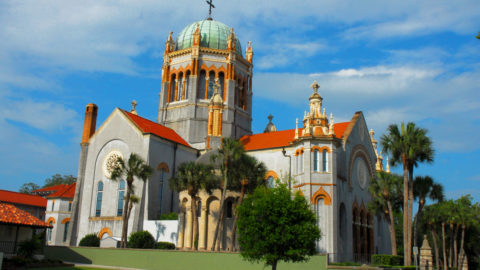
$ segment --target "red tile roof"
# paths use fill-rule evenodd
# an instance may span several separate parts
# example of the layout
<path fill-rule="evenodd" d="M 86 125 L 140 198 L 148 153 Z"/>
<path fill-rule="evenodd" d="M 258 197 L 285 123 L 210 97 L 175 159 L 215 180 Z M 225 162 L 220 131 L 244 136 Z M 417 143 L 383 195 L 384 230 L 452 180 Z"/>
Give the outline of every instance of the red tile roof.
<path fill-rule="evenodd" d="M 66 185 L 60 189 L 56 192 L 47 196 L 49 198 L 73 198 L 75 193 L 75 191 L 76 183 L 72 183 L 74 184 Z"/>
<path fill-rule="evenodd" d="M 40 196 L 21 193 L 11 191 L 1 190 L 0 191 L 0 202 L 10 203 L 15 204 L 29 205 L 33 206 L 42 207 L 46 208 L 47 203 L 47 199 L 44 198 Z"/>
<path fill-rule="evenodd" d="M 55 192 L 62 188 L 63 188 L 68 185 L 66 184 L 61 184 L 53 186 L 52 186 L 39 189 L 32 191 L 36 193 L 37 192 L 41 192 L 50 191 Z"/>
<path fill-rule="evenodd" d="M 27 212 L 23 210 L 19 209 L 13 205 L 4 203 L 0 203 L 0 223 L 13 224 L 29 226 L 40 227 L 52 227 L 44 222 Z"/>
<path fill-rule="evenodd" d="M 263 149 L 284 147 L 289 146 L 290 142 L 294 140 L 295 134 L 295 128 L 290 130 L 277 131 L 271 132 L 263 133 L 248 135 L 243 136 L 240 140 L 243 144 L 246 151 Z"/>
<path fill-rule="evenodd" d="M 294 140 L 295 134 L 295 129 L 291 129 L 289 130 L 278 131 L 272 132 L 262 133 L 243 136 L 240 140 L 243 144 L 246 151 L 265 149 L 285 147 L 290 145 L 290 143 Z M 334 133 L 337 138 L 342 138 L 345 131 L 350 122 L 343 122 L 334 124 Z M 301 132 L 301 129 L 298 130 Z"/>
<path fill-rule="evenodd" d="M 137 127 L 145 133 L 150 133 L 160 137 L 186 146 L 191 147 L 184 139 L 173 130 L 169 128 L 139 116 L 123 110 L 120 110 L 137 125 Z"/>

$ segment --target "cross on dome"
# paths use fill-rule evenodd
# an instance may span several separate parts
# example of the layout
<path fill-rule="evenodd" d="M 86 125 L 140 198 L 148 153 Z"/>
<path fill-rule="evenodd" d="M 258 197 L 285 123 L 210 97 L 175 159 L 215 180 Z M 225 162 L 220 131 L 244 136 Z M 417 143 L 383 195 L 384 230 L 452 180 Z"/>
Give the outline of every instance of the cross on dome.
<path fill-rule="evenodd" d="M 206 2 L 209 6 L 209 18 L 207 19 L 212 19 L 211 15 L 212 11 L 213 10 L 211 9 L 216 7 L 214 6 L 212 1 L 214 0 L 206 0 Z"/>

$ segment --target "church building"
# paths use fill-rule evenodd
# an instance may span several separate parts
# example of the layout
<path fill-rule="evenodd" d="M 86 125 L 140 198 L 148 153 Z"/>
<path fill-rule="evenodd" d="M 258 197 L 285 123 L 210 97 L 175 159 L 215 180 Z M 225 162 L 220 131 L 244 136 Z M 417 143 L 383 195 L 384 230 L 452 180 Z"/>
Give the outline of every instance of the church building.
<path fill-rule="evenodd" d="M 175 38 L 172 31 L 168 36 L 163 57 L 162 77 L 157 120 L 153 122 L 138 115 L 135 101 L 129 111 L 116 108 L 97 130 L 96 123 L 98 107 L 94 104 L 87 104 L 82 139 L 77 182 L 70 221 L 71 232 L 68 238 L 69 245 L 77 245 L 86 234 L 97 233 L 102 238 L 120 239 L 122 226 L 123 202 L 126 187 L 124 180 L 111 181 L 110 174 L 118 156 L 127 159 L 131 153 L 137 153 L 155 170 L 146 182 L 135 180 L 134 193 L 140 200 L 134 207 L 129 222 L 128 233 L 148 229 L 154 236 L 159 230 L 158 215 L 173 212 L 179 213 L 178 225 L 170 234 L 170 241 L 176 243 L 178 249 L 190 249 L 194 243 L 192 236 L 192 218 L 189 210 L 190 198 L 185 192 L 178 194 L 169 189 L 168 181 L 181 163 L 204 158 L 221 146 L 221 137 L 231 137 L 240 140 L 248 153 L 265 164 L 268 170 L 266 180 L 273 185 L 274 179 L 287 179 L 291 188 L 300 192 L 307 200 L 317 215 L 322 237 L 317 244 L 318 253 L 328 253 L 333 261 L 360 260 L 374 253 L 390 254 L 390 242 L 387 225 L 381 217 L 369 212 L 366 206 L 370 199 L 368 188 L 370 178 L 379 170 L 383 170 L 382 158 L 377 152 L 373 131 L 369 132 L 362 112 L 355 112 L 349 122 L 334 123 L 333 115 L 327 116 L 317 82 L 313 83 L 311 96 L 305 103 L 308 109 L 300 120 L 292 124 L 292 129 L 277 131 L 270 115 L 264 133 L 252 134 L 253 56 L 252 44 L 248 42 L 244 51 L 234 29 L 210 18 L 187 25 Z M 204 192 L 199 194 L 199 234 L 198 249 L 211 249 L 215 221 L 218 217 L 220 190 L 210 195 Z M 233 218 L 227 210 L 221 247 L 227 251 Z M 227 195 L 226 207 L 233 210 L 239 194 L 230 191 Z"/>

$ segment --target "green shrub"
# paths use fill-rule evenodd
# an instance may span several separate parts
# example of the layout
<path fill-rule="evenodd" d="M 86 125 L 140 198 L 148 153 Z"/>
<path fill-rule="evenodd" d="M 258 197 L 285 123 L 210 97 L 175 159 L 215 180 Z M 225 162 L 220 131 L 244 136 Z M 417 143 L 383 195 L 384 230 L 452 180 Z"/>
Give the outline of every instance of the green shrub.
<path fill-rule="evenodd" d="M 330 264 L 330 265 L 339 266 L 361 266 L 361 263 L 355 262 L 333 262 L 331 263 Z"/>
<path fill-rule="evenodd" d="M 402 256 L 398 256 L 381 254 L 372 254 L 371 259 L 372 265 L 379 266 L 399 266 L 403 265 L 403 258 Z"/>
<path fill-rule="evenodd" d="M 32 258 L 34 253 L 39 250 L 40 250 L 41 246 L 41 244 L 40 240 L 38 236 L 35 236 L 31 238 L 33 239 L 23 241 L 19 243 L 19 245 L 18 254 L 25 257 L 26 258 Z"/>
<path fill-rule="evenodd" d="M 174 249 L 176 248 L 175 244 L 168 242 L 158 242 L 157 244 L 156 242 L 155 248 L 158 249 Z"/>
<path fill-rule="evenodd" d="M 92 233 L 94 234 L 90 234 L 84 235 L 86 236 L 82 238 L 79 244 L 79 246 L 94 247 L 99 247 L 100 245 L 100 240 L 97 235 L 98 234 Z"/>
<path fill-rule="evenodd" d="M 172 213 L 163 214 L 159 215 L 159 220 L 178 220 L 178 214 L 175 212 L 170 212 Z"/>
<path fill-rule="evenodd" d="M 153 236 L 147 231 L 141 231 L 130 234 L 127 245 L 130 248 L 151 249 L 155 248 L 155 241 Z"/>

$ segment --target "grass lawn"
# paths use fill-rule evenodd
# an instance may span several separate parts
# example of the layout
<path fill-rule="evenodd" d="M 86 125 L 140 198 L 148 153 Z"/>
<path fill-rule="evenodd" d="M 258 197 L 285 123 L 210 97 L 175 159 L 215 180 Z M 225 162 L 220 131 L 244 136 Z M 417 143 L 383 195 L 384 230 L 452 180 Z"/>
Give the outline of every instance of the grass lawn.
<path fill-rule="evenodd" d="M 101 268 L 87 267 L 81 266 L 83 267 L 60 267 L 42 268 L 33 268 L 31 269 L 40 270 L 49 270 L 53 269 L 58 270 L 105 270 L 105 268 Z"/>

